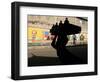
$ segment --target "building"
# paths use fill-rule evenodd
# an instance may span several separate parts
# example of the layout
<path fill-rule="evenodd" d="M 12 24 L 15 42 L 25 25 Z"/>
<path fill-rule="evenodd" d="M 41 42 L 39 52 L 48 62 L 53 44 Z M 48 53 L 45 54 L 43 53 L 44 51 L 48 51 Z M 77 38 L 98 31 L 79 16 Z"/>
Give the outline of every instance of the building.
<path fill-rule="evenodd" d="M 61 20 L 63 23 L 66 17 L 64 16 L 40 16 L 28 15 L 28 22 L 27 20 L 28 24 L 28 34 L 27 32 L 28 36 L 27 34 L 28 38 L 28 43 L 34 43 L 32 44 L 41 43 L 42 45 L 43 41 L 45 43 L 49 42 L 50 44 L 51 40 L 49 31 L 54 23 L 55 25 L 57 21 L 58 24 Z M 84 43 L 82 44 L 87 44 L 87 40 L 88 28 L 88 18 L 86 17 L 72 17 L 69 16 L 67 17 L 70 23 L 76 25 L 81 26 L 81 28 L 82 30 L 80 34 L 76 34 L 76 40 L 77 44 Z M 69 35 L 69 41 L 68 45 L 72 45 L 73 43 L 73 35 Z M 84 38 L 82 39 L 80 39 L 80 36 L 84 36 Z"/>

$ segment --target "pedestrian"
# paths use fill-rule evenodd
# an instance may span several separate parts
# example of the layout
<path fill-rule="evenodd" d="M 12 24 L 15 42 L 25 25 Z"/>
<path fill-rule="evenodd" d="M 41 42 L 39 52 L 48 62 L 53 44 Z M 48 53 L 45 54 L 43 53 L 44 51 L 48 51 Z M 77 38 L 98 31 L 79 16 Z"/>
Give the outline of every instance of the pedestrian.
<path fill-rule="evenodd" d="M 82 33 L 80 36 L 80 44 L 83 44 L 84 40 L 84 35 Z"/>
<path fill-rule="evenodd" d="M 73 45 L 76 45 L 76 39 L 77 41 L 76 37 L 77 38 L 75 34 L 73 36 Z"/>

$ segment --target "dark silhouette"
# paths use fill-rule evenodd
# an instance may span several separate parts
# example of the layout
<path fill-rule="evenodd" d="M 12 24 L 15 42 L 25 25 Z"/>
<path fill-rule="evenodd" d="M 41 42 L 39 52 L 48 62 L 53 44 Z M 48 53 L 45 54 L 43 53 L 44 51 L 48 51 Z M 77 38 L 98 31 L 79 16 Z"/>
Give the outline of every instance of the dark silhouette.
<path fill-rule="evenodd" d="M 75 34 L 73 36 L 73 45 L 76 45 L 76 42 L 77 38 Z"/>
<path fill-rule="evenodd" d="M 58 29 L 59 27 L 57 22 L 55 26 L 54 24 L 52 27 L 52 29 L 50 29 L 50 33 L 53 35 L 58 35 Z"/>
<path fill-rule="evenodd" d="M 80 44 L 83 44 L 84 42 L 85 37 L 84 36 L 82 33 L 80 36 Z"/>
<path fill-rule="evenodd" d="M 64 25 L 69 24 L 68 18 L 66 18 L 64 22 Z"/>
<path fill-rule="evenodd" d="M 65 64 L 72 64 L 73 61 L 73 64 L 77 64 L 82 63 L 81 59 L 75 56 L 69 51 L 68 50 L 66 47 L 67 42 L 68 44 L 68 39 L 67 35 L 69 35 L 76 34 L 81 32 L 81 27 L 74 25 L 69 23 L 68 19 L 66 18 L 63 25 L 62 21 L 61 20 L 58 26 L 57 22 L 55 26 L 54 24 L 53 26 L 50 30 L 51 35 L 54 35 L 54 38 L 51 44 L 53 48 L 55 48 L 57 51 L 57 55 L 62 63 Z"/>

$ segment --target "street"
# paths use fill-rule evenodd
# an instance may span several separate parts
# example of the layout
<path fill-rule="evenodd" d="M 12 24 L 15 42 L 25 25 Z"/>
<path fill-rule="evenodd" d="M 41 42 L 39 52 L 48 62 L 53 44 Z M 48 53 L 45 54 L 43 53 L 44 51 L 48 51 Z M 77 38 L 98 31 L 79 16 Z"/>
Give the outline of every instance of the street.
<path fill-rule="evenodd" d="M 57 55 L 56 50 L 54 49 L 50 46 L 32 46 L 28 48 L 28 66 L 38 66 L 53 65 L 63 65 L 63 64 L 59 59 Z M 78 62 L 80 63 L 70 62 L 70 64 L 87 64 L 87 55 L 88 57 L 87 52 L 87 45 L 78 45 L 76 46 L 66 46 L 66 49 L 72 53 L 73 55 L 77 57 L 83 61 L 83 63 L 82 63 Z"/>

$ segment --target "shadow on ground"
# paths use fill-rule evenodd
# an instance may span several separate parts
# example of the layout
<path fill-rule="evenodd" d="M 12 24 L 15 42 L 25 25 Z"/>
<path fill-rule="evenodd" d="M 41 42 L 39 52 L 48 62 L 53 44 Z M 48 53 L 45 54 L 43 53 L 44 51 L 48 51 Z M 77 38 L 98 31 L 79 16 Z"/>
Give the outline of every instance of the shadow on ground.
<path fill-rule="evenodd" d="M 54 57 L 48 57 L 38 56 L 34 56 L 30 58 L 28 58 L 28 66 L 41 66 L 54 65 L 62 65 L 62 64 L 59 59 L 60 58 Z"/>
<path fill-rule="evenodd" d="M 60 57 L 53 57 L 39 56 L 34 55 L 30 58 L 28 58 L 28 66 L 44 66 L 59 65 L 70 65 L 83 64 L 87 64 L 88 63 L 87 60 L 88 59 L 87 56 L 88 58 L 87 51 L 87 45 L 84 45 L 80 46 L 76 46 L 66 47 L 68 51 L 67 50 L 67 54 L 64 55 L 62 59 L 59 59 L 62 57 L 58 58 Z M 64 59 L 64 62 L 66 63 L 64 63 L 60 60 Z M 65 51 L 64 53 L 66 53 Z"/>

